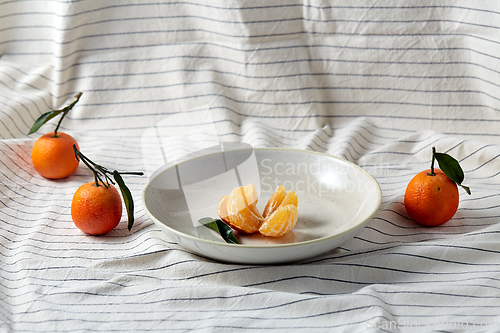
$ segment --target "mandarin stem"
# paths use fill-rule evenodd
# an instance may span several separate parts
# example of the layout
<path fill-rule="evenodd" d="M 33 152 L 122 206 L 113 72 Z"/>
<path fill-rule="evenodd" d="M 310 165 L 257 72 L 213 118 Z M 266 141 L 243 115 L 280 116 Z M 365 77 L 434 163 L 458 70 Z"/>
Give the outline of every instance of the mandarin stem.
<path fill-rule="evenodd" d="M 97 164 L 92 161 L 79 151 L 75 144 L 73 145 L 73 149 L 75 153 L 75 157 L 83 162 L 94 174 L 95 181 L 97 186 L 99 186 L 99 180 L 105 187 L 109 188 L 110 184 L 115 184 L 112 179 L 108 175 L 108 174 L 112 175 L 113 173 L 106 168 L 102 166 Z M 119 174 L 136 175 L 142 176 L 144 172 L 119 172 Z M 104 177 L 105 181 L 101 178 L 100 173 Z"/>
<path fill-rule="evenodd" d="M 77 160 L 80 160 L 93 172 L 94 176 L 95 185 L 96 187 L 100 186 L 99 183 L 100 180 L 104 185 L 104 183 L 100 177 L 99 176 L 97 172 L 93 167 L 91 164 L 92 163 L 93 165 L 92 161 L 88 160 L 76 147 L 76 145 L 73 145 L 74 153 L 75 151 L 75 158 L 76 156 Z"/>
<path fill-rule="evenodd" d="M 431 167 L 431 171 L 429 175 L 431 176 L 435 176 L 434 168 L 435 156 L 436 151 L 435 147 L 432 147 L 432 156 Z"/>
<path fill-rule="evenodd" d="M 66 115 L 76 104 L 79 100 L 83 93 L 81 91 L 74 96 L 75 97 L 75 101 L 73 101 L 70 105 L 65 108 L 61 117 L 58 122 L 54 131 L 54 137 L 58 138 L 57 132 L 62 122 L 62 121 Z"/>

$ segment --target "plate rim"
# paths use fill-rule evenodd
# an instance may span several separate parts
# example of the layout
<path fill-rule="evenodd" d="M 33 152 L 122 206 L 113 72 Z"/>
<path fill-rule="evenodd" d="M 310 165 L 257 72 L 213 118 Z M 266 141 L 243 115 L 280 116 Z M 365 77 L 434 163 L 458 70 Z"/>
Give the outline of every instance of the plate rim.
<path fill-rule="evenodd" d="M 362 229 L 363 224 L 368 223 L 379 210 L 382 203 L 382 193 L 380 185 L 376 179 L 368 172 L 356 164 L 347 160 L 328 154 L 304 149 L 272 147 L 253 147 L 254 150 L 271 151 L 276 150 L 281 151 L 302 153 L 318 155 L 324 157 L 334 159 L 341 163 L 345 163 L 358 169 L 363 173 L 376 185 L 377 203 L 376 207 L 366 219 L 339 233 L 332 235 L 304 241 L 300 242 L 283 244 L 259 245 L 225 243 L 201 238 L 184 233 L 172 228 L 158 220 L 149 210 L 145 202 L 145 196 L 146 192 L 151 185 L 153 180 L 166 170 L 176 165 L 208 155 L 203 155 L 178 161 L 167 166 L 160 172 L 155 171 L 142 191 L 141 196 L 141 203 L 143 208 L 150 219 L 161 227 L 167 229 L 179 237 L 187 238 L 194 242 L 200 242 L 211 245 L 221 247 L 255 249 L 268 249 L 292 247 L 306 246 L 315 243 L 320 243 L 339 238 L 354 231 L 359 228 Z"/>

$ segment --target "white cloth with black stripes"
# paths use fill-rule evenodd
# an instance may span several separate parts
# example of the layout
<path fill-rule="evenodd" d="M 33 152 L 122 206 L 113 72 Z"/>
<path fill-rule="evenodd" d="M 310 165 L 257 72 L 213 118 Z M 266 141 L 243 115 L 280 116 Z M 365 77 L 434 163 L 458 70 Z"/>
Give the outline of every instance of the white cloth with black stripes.
<path fill-rule="evenodd" d="M 499 160 L 500 154 L 500 7 L 496 1 L 321 1 L 271 2 L 210 1 L 172 2 L 21 0 L 0 3 L 0 332 L 137 332 L 170 331 L 374 332 L 471 331 L 496 332 L 500 330 Z M 26 135 L 35 120 L 43 113 L 67 105 L 78 91 L 84 92 L 81 100 L 65 119 L 60 129 L 76 138 L 86 155 L 114 170 L 144 170 L 140 138 L 146 130 L 171 115 L 202 106 L 209 106 L 221 141 L 246 142 L 255 147 L 290 147 L 328 153 L 358 164 L 376 177 L 383 191 L 383 205 L 361 233 L 338 249 L 299 263 L 275 266 L 249 266 L 218 263 L 195 255 L 169 239 L 146 215 L 139 199 L 148 177 L 128 177 L 126 181 L 135 199 L 136 224 L 129 233 L 124 222 L 104 237 L 89 237 L 73 226 L 70 213 L 71 198 L 77 187 L 93 177 L 82 165 L 72 177 L 55 182 L 39 176 L 31 165 L 31 149 L 37 137 L 53 128 L 53 120 L 36 134 Z M 457 158 L 465 171 L 465 182 L 472 190 L 470 197 L 461 190 L 459 210 L 451 221 L 439 228 L 424 228 L 409 220 L 402 203 L 406 185 L 414 174 L 429 167 L 432 146 Z M 183 130 L 202 124 L 202 119 L 194 119 Z"/>

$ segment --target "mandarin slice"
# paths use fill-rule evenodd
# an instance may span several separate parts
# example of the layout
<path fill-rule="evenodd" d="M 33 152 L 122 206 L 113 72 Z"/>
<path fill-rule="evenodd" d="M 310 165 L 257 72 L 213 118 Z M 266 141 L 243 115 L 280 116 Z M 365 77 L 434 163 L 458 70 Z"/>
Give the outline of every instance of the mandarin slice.
<path fill-rule="evenodd" d="M 262 217 L 266 218 L 268 216 L 274 212 L 282 203 L 286 195 L 286 191 L 284 187 L 284 186 L 279 185 L 276 190 L 268 201 L 266 205 L 262 214 Z"/>
<path fill-rule="evenodd" d="M 232 192 L 237 192 L 244 196 L 245 202 L 248 206 L 248 207 L 252 212 L 254 214 L 259 218 L 262 219 L 262 216 L 259 211 L 257 207 L 258 197 L 258 195 L 254 185 L 250 184 L 246 185 L 248 186 L 234 188 Z"/>
<path fill-rule="evenodd" d="M 225 222 L 226 224 L 230 224 L 229 218 L 227 210 L 227 203 L 229 196 L 224 196 L 219 203 L 217 207 L 217 212 L 221 220 Z"/>
<path fill-rule="evenodd" d="M 227 210 L 227 204 L 229 197 L 230 196 L 224 196 L 219 203 L 217 207 L 217 212 L 221 220 L 225 222 L 227 224 L 231 224 L 228 211 Z M 249 205 L 248 207 L 252 213 L 260 219 L 262 219 L 261 215 L 256 206 L 257 205 Z"/>
<path fill-rule="evenodd" d="M 260 233 L 266 236 L 273 237 L 279 237 L 283 235 L 292 229 L 295 225 L 298 219 L 298 210 L 296 206 L 292 204 L 282 205 L 278 208 L 269 216 L 265 219 L 259 230 Z"/>
<path fill-rule="evenodd" d="M 268 202 L 263 215 L 265 218 L 259 230 L 260 233 L 266 236 L 275 237 L 280 237 L 292 229 L 296 224 L 298 217 L 298 198 L 295 192 L 292 190 L 287 193 L 283 186 L 279 186 Z"/>
<path fill-rule="evenodd" d="M 257 194 L 253 185 L 249 184 L 248 186 L 235 188 L 227 198 L 227 214 L 230 226 L 247 233 L 253 233 L 258 231 L 262 222 L 262 218 L 256 207 L 256 202 Z M 251 204 L 247 203 L 251 201 Z"/>
<path fill-rule="evenodd" d="M 239 187 L 241 193 L 244 195 L 246 203 L 250 206 L 256 206 L 256 205 L 258 201 L 258 194 L 254 185 L 250 184 L 247 184 L 249 185 L 243 187 Z"/>
<path fill-rule="evenodd" d="M 295 206 L 296 207 L 298 207 L 298 198 L 296 194 L 293 190 L 290 190 L 286 195 L 281 204 L 281 206 L 285 206 L 289 204 L 291 204 Z"/>

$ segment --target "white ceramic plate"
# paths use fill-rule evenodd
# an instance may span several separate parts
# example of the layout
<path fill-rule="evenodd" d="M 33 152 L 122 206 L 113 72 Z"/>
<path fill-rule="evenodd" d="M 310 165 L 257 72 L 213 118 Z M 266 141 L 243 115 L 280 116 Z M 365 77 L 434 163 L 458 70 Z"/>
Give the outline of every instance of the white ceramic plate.
<path fill-rule="evenodd" d="M 153 175 L 142 193 L 142 203 L 146 212 L 156 224 L 182 246 L 200 255 L 220 261 L 245 264 L 275 264 L 302 260 L 319 255 L 334 249 L 353 237 L 367 224 L 380 207 L 382 195 L 378 182 L 369 174 L 354 164 L 329 155 L 309 151 L 273 148 L 255 148 L 242 144 L 225 144 L 198 153 L 172 165 L 167 165 Z M 241 244 L 228 244 L 216 233 L 196 221 L 203 217 L 217 218 L 217 205 L 223 195 L 228 195 L 234 187 L 254 183 L 259 194 L 258 207 L 261 211 L 278 185 L 284 185 L 287 191 L 294 190 L 299 198 L 299 218 L 295 227 L 292 231 L 279 238 L 264 237 L 259 234 L 248 235 L 234 232 Z"/>

